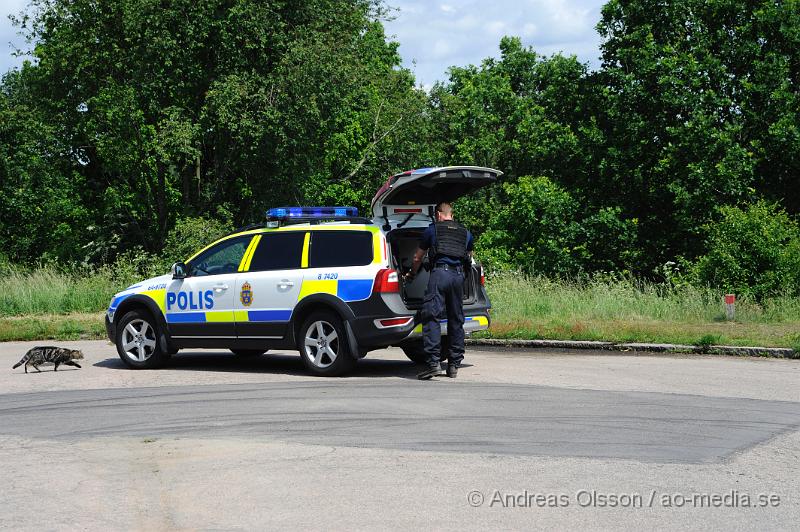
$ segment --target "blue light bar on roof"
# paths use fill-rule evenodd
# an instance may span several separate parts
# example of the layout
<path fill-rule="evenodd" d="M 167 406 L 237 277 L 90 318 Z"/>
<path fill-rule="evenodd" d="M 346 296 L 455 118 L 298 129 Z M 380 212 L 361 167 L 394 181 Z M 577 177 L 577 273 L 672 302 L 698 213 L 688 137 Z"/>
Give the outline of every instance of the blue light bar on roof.
<path fill-rule="evenodd" d="M 328 207 L 282 207 L 269 209 L 266 214 L 267 218 L 272 219 L 314 218 L 326 219 L 324 218 L 358 217 L 358 211 L 356 207 L 344 206 L 330 206 Z"/>

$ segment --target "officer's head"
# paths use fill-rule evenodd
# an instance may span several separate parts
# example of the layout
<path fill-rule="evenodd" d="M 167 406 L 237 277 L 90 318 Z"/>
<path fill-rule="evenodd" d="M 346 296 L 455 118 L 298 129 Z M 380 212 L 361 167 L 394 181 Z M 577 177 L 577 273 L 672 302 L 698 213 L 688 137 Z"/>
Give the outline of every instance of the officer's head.
<path fill-rule="evenodd" d="M 437 221 L 452 220 L 452 205 L 447 202 L 442 202 L 436 205 L 436 215 Z"/>

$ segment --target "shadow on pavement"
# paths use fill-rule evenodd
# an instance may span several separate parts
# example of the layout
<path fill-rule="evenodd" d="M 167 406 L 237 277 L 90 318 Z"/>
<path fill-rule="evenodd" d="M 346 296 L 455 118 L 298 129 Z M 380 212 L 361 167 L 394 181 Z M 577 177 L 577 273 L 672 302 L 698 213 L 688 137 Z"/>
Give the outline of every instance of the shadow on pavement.
<path fill-rule="evenodd" d="M 310 376 L 304 367 L 299 355 L 280 352 L 270 353 L 254 357 L 241 358 L 224 351 L 216 352 L 194 352 L 188 349 L 173 356 L 164 368 L 176 370 L 255 373 L 271 373 L 301 376 Z M 416 374 L 424 367 L 407 360 L 372 359 L 368 356 L 358 362 L 354 371 L 345 377 L 403 378 L 416 380 Z M 94 363 L 94 367 L 132 371 L 117 356 Z M 461 367 L 469 367 L 468 363 Z"/>

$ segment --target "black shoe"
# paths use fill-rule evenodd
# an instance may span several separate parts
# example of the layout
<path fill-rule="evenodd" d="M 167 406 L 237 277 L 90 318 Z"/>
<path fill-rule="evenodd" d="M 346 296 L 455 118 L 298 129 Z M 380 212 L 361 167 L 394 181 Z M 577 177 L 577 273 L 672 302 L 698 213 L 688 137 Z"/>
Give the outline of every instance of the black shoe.
<path fill-rule="evenodd" d="M 448 378 L 456 378 L 457 376 L 458 370 L 458 366 L 457 366 L 453 364 L 448 364 L 446 372 Z"/>
<path fill-rule="evenodd" d="M 416 376 L 420 380 L 426 380 L 430 379 L 435 376 L 439 376 L 443 375 L 443 373 L 440 366 L 436 365 L 438 366 L 430 367 Z"/>

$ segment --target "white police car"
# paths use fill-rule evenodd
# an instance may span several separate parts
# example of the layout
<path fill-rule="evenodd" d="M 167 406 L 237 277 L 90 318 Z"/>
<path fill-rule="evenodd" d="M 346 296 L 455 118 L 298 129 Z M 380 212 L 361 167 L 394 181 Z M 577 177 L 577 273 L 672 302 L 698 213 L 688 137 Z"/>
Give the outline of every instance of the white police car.
<path fill-rule="evenodd" d="M 433 221 L 435 203 L 453 200 L 494 182 L 502 173 L 494 169 L 464 166 L 414 170 L 391 176 L 372 199 L 372 219 L 359 218 L 354 207 L 289 207 L 269 210 L 267 223 L 238 230 L 201 250 L 184 263 L 175 263 L 170 274 L 137 283 L 114 296 L 106 315 L 107 336 L 116 345 L 121 360 L 131 368 L 156 368 L 181 348 L 224 348 L 242 356 L 262 354 L 270 349 L 298 349 L 306 368 L 314 375 L 341 375 L 369 351 L 398 344 L 413 361 L 424 361 L 419 315 L 429 274 L 424 268 L 411 283 L 404 283 L 399 273 L 409 268 L 423 230 Z M 464 293 L 465 333 L 489 327 L 489 304 L 481 268 L 476 263 L 466 276 Z"/>

